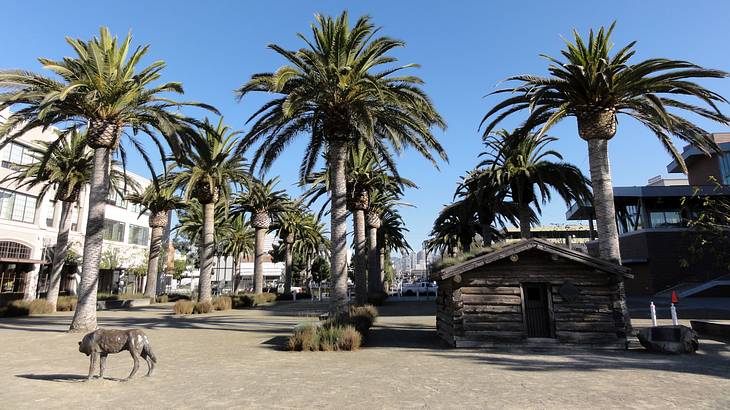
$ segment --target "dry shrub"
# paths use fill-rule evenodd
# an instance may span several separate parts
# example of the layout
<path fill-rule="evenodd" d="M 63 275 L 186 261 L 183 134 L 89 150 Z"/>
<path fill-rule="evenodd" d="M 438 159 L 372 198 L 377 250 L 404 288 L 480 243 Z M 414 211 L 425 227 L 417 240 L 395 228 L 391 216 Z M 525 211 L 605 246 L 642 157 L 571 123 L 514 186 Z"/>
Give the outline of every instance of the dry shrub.
<path fill-rule="evenodd" d="M 295 327 L 293 334 L 288 340 L 287 349 L 293 351 L 315 351 L 319 350 L 318 327 L 315 323 L 307 323 Z"/>
<path fill-rule="evenodd" d="M 232 300 L 230 297 L 224 296 L 221 296 L 213 298 L 212 303 L 214 310 L 220 311 L 229 310 L 232 308 Z"/>
<path fill-rule="evenodd" d="M 29 314 L 32 315 L 48 314 L 53 312 L 53 308 L 51 304 L 47 300 L 43 299 L 37 299 L 26 303 L 28 304 Z"/>
<path fill-rule="evenodd" d="M 313 323 L 299 325 L 294 329 L 294 333 L 289 339 L 287 345 L 287 349 L 293 351 L 351 351 L 358 350 L 361 345 L 362 340 L 362 336 L 353 326 L 324 324 L 320 326 Z"/>
<path fill-rule="evenodd" d="M 205 314 L 209 313 L 213 310 L 213 306 L 211 302 L 207 301 L 205 302 L 200 302 L 194 303 L 193 312 L 193 314 Z"/>
<path fill-rule="evenodd" d="M 6 306 L 0 310 L 0 316 L 5 317 L 11 317 L 28 316 L 30 312 L 27 302 L 21 301 L 12 301 Z"/>
<path fill-rule="evenodd" d="M 77 303 L 77 298 L 72 296 L 59 296 L 57 303 L 57 311 L 74 311 L 76 307 Z"/>
<path fill-rule="evenodd" d="M 361 345 L 362 341 L 362 337 L 361 333 L 356 330 L 353 326 L 345 326 L 342 331 L 338 339 L 338 344 L 339 350 L 348 351 L 355 351 L 359 349 Z"/>
<path fill-rule="evenodd" d="M 184 314 L 182 315 L 192 314 L 196 303 L 188 300 L 178 300 L 174 306 L 174 310 L 176 314 Z"/>
<path fill-rule="evenodd" d="M 169 297 L 167 294 L 163 294 L 156 297 L 156 303 L 168 303 L 169 299 Z"/>
<path fill-rule="evenodd" d="M 371 305 L 365 305 L 363 306 L 354 306 L 350 308 L 350 314 L 349 319 L 346 319 L 344 324 L 348 324 L 352 326 L 363 335 L 365 335 L 375 322 L 379 314 L 377 308 Z"/>

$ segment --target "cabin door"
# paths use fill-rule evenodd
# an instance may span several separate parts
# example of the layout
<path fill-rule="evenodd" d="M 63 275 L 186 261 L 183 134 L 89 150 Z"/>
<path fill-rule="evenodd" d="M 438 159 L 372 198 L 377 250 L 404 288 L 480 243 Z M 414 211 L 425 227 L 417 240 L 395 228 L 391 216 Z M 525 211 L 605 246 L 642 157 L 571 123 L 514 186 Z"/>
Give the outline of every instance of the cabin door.
<path fill-rule="evenodd" d="M 527 337 L 534 338 L 547 338 L 552 337 L 552 327 L 550 311 L 550 302 L 548 296 L 548 288 L 547 284 L 535 283 L 530 284 L 523 284 L 523 301 L 525 326 L 527 331 Z"/>

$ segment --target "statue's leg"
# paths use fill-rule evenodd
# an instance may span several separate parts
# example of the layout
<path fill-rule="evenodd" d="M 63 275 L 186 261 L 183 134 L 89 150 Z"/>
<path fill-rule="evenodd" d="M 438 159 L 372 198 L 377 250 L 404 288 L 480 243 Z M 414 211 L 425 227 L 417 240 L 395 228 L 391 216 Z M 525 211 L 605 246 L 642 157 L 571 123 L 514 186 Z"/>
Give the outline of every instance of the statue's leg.
<path fill-rule="evenodd" d="M 90 365 L 87 380 L 91 380 L 93 377 L 93 373 L 96 366 L 96 364 L 97 358 L 99 354 L 97 353 L 91 353 L 90 356 Z"/>
<path fill-rule="evenodd" d="M 128 380 L 132 378 L 136 373 L 138 371 L 139 365 L 139 355 L 137 351 L 133 348 L 131 350 L 130 348 L 130 353 L 133 359 L 134 363 L 133 368 L 130 374 L 127 379 Z"/>
<path fill-rule="evenodd" d="M 106 353 L 102 353 L 100 356 L 100 371 L 99 378 L 102 379 L 103 379 L 105 370 L 106 368 L 106 361 L 108 354 Z"/>
<path fill-rule="evenodd" d="M 146 360 L 148 367 L 148 371 L 146 375 L 148 377 L 152 375 L 154 370 L 154 362 L 149 355 L 146 350 L 142 350 L 142 357 Z"/>

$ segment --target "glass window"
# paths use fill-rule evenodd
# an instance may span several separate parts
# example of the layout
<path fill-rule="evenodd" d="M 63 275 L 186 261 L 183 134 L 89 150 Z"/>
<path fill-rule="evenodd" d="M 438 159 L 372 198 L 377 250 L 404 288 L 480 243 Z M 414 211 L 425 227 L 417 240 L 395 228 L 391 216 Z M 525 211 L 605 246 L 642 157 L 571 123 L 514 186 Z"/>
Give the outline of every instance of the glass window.
<path fill-rule="evenodd" d="M 650 211 L 651 226 L 654 228 L 673 227 L 680 227 L 682 222 L 680 212 L 678 211 L 673 211 Z"/>
<path fill-rule="evenodd" d="M 71 223 L 71 230 L 76 231 L 78 231 L 79 215 L 79 206 L 75 204 L 73 210 L 72 208 Z"/>
<path fill-rule="evenodd" d="M 142 205 L 134 203 L 130 203 L 129 208 L 130 211 L 138 214 L 141 213 L 142 209 L 143 209 Z"/>
<path fill-rule="evenodd" d="M 104 232 L 103 239 L 112 241 L 123 242 L 124 239 L 125 223 L 112 220 L 105 220 L 104 228 Z"/>
<path fill-rule="evenodd" d="M 33 223 L 34 221 L 36 204 L 37 200 L 36 197 L 18 193 L 13 191 L 4 190 L 0 189 L 0 219 L 10 220 L 29 223 Z"/>
<path fill-rule="evenodd" d="M 32 150 L 25 146 L 14 142 L 11 142 L 4 147 L 0 152 L 0 166 L 7 168 L 11 168 L 15 165 L 29 164 L 34 162 L 35 160 L 32 154 Z"/>
<path fill-rule="evenodd" d="M 730 185 L 730 153 L 726 153 L 720 156 L 720 160 L 721 178 L 721 183 L 724 185 Z"/>
<path fill-rule="evenodd" d="M 139 226 L 130 224 L 129 238 L 128 241 L 130 244 L 143 245 L 147 245 L 148 241 L 149 229 L 146 227 Z"/>
<path fill-rule="evenodd" d="M 46 216 L 46 226 L 48 227 L 52 227 L 54 226 L 54 222 L 56 211 L 56 201 L 52 200 L 48 202 L 48 208 Z"/>
<path fill-rule="evenodd" d="M 108 196 L 107 201 L 107 203 L 114 205 L 118 207 L 127 208 L 127 201 L 123 198 L 124 197 L 118 193 L 115 189 L 111 189 Z"/>

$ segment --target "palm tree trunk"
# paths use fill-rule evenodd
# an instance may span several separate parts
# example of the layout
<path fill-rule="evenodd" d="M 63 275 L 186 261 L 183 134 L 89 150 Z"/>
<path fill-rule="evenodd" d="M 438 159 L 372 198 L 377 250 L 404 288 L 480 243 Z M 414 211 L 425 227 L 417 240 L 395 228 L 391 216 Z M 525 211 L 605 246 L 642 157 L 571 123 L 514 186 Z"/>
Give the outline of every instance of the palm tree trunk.
<path fill-rule="evenodd" d="M 60 287 L 61 276 L 64 265 L 66 253 L 68 249 L 68 243 L 70 230 L 71 226 L 72 202 L 61 201 L 61 211 L 59 229 L 56 244 L 54 250 L 54 254 L 49 281 L 49 286 L 46 298 L 51 307 L 52 311 L 56 311 Z"/>
<path fill-rule="evenodd" d="M 343 140 L 335 139 L 330 143 L 329 152 L 329 160 L 331 188 L 331 241 L 332 245 L 331 260 L 331 290 L 329 312 L 332 318 L 348 315 L 347 277 L 347 213 L 346 171 L 347 145 Z"/>
<path fill-rule="evenodd" d="M 378 237 L 377 239 L 378 229 L 374 227 L 369 227 L 368 232 L 368 294 L 373 295 L 381 292 L 383 287 L 380 275 L 380 257 L 378 247 Z"/>
<path fill-rule="evenodd" d="M 531 232 L 530 226 L 531 222 L 531 217 L 530 212 L 529 203 L 522 203 L 522 201 L 519 205 L 519 214 L 520 234 L 522 239 L 528 239 L 532 237 Z"/>
<path fill-rule="evenodd" d="M 234 295 L 238 293 L 238 291 L 240 284 L 241 280 L 240 273 L 240 266 L 241 262 L 240 258 L 240 254 L 234 258 L 235 267 L 234 265 L 233 289 L 233 293 Z"/>
<path fill-rule="evenodd" d="M 89 198 L 89 210 L 84 244 L 82 270 L 78 296 L 78 302 L 70 328 L 70 332 L 87 332 L 97 328 L 96 312 L 99 266 L 102 251 L 106 201 L 109 192 L 111 148 L 95 148 L 94 153 L 94 164 L 90 183 Z"/>
<path fill-rule="evenodd" d="M 378 273 L 382 290 L 386 292 L 388 291 L 385 274 L 386 250 L 384 244 L 385 239 L 382 230 L 378 230 L 378 241 L 377 243 L 379 256 L 378 265 Z"/>
<path fill-rule="evenodd" d="M 362 305 L 367 303 L 368 285 L 366 258 L 367 259 L 365 225 L 365 211 L 361 209 L 356 209 L 353 214 L 353 218 L 355 245 L 354 266 L 355 297 L 356 303 Z"/>
<path fill-rule="evenodd" d="M 149 298 L 154 298 L 157 294 L 158 272 L 159 257 L 162 245 L 163 227 L 159 226 L 156 226 L 151 228 L 150 246 L 148 262 L 147 279 L 144 295 Z"/>
<path fill-rule="evenodd" d="M 266 229 L 262 228 L 255 228 L 255 245 L 254 268 L 254 291 L 257 295 L 263 293 L 263 283 L 264 279 L 263 272 L 263 259 L 265 255 L 264 249 L 264 245 L 266 233 Z"/>
<path fill-rule="evenodd" d="M 617 226 L 615 218 L 615 207 L 612 186 L 612 182 L 608 152 L 608 139 L 588 139 L 590 171 L 594 202 L 594 208 L 597 224 L 599 247 L 599 254 L 601 258 L 621 264 L 620 249 Z M 619 291 L 619 302 L 626 327 L 626 333 L 630 335 L 632 326 L 627 304 L 623 279 L 621 277 L 618 285 Z"/>
<path fill-rule="evenodd" d="M 595 138 L 588 141 L 590 171 L 594 200 L 594 207 L 597 223 L 599 247 L 599 254 L 601 258 L 620 264 L 621 260 L 617 227 L 615 219 L 615 208 L 612 187 L 612 183 L 608 153 L 608 140 Z"/>
<path fill-rule="evenodd" d="M 199 302 L 210 302 L 212 299 L 212 291 L 211 278 L 214 260 L 214 223 L 215 203 L 205 203 L 204 208 L 203 235 L 202 253 L 200 263 L 199 293 L 198 298 Z"/>
<path fill-rule="evenodd" d="M 292 250 L 293 244 L 287 242 L 285 245 L 285 273 L 284 294 L 291 294 L 292 281 L 293 259 L 293 254 Z"/>

